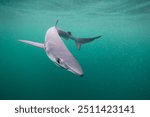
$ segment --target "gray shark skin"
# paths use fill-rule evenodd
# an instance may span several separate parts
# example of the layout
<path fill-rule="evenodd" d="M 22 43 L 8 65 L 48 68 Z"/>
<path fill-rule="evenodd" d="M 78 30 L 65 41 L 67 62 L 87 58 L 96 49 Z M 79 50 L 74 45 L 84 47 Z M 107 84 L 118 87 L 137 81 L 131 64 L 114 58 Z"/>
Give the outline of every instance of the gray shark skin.
<path fill-rule="evenodd" d="M 80 65 L 73 55 L 71 53 L 67 48 L 61 38 L 62 37 L 66 39 L 70 39 L 69 38 L 75 41 L 77 45 L 77 48 L 80 49 L 81 44 L 84 44 L 92 41 L 99 38 L 100 36 L 95 37 L 91 38 L 76 38 L 71 35 L 71 32 L 66 32 L 62 30 L 61 30 L 56 26 L 58 22 L 58 19 L 55 25 L 55 26 L 48 29 L 45 36 L 45 40 L 44 44 L 42 43 L 34 42 L 26 40 L 20 40 L 18 41 L 23 42 L 30 45 L 38 47 L 44 49 L 46 53 L 50 60 L 56 64 L 56 65 L 69 71 L 77 75 L 82 76 L 83 76 L 83 71 Z"/>
<path fill-rule="evenodd" d="M 70 39 L 74 40 L 76 44 L 78 50 L 80 50 L 82 44 L 85 44 L 95 40 L 96 39 L 100 38 L 102 36 L 98 36 L 89 38 L 79 38 L 75 37 L 70 33 L 72 32 L 66 32 L 57 27 L 58 21 L 60 20 L 57 20 L 55 26 L 60 37 L 62 37 L 67 40 Z"/>
<path fill-rule="evenodd" d="M 66 32 L 57 27 L 56 28 L 57 30 L 59 35 L 65 39 L 67 40 L 70 39 L 74 40 L 79 51 L 80 49 L 82 44 L 85 44 L 95 40 L 96 39 L 100 38 L 101 36 L 94 37 L 88 38 L 77 38 L 72 35 L 71 32 Z"/>

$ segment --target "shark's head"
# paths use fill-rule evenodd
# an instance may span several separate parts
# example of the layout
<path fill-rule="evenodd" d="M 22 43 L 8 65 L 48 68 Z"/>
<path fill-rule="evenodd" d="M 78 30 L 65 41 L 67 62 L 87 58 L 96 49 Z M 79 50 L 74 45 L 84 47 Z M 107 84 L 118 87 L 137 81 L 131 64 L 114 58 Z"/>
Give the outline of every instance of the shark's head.
<path fill-rule="evenodd" d="M 83 76 L 83 72 L 80 66 L 76 67 L 78 66 L 71 65 L 69 62 L 69 64 L 62 59 L 64 58 L 55 58 L 54 63 L 58 66 L 67 70 L 77 75 L 82 76 Z M 79 63 L 75 63 L 73 64 L 77 64 Z"/>

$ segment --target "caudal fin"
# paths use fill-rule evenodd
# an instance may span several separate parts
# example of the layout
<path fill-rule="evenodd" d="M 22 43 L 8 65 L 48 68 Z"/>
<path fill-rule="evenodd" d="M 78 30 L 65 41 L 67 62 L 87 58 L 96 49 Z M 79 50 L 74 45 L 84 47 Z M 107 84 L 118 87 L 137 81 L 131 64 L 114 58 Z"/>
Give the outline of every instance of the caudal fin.
<path fill-rule="evenodd" d="M 77 49 L 80 50 L 82 44 L 85 44 L 90 42 L 101 37 L 102 36 L 96 36 L 98 37 L 86 38 L 79 38 L 75 41 L 76 43 Z"/>
<path fill-rule="evenodd" d="M 44 48 L 44 44 L 36 42 L 34 42 L 26 40 L 18 40 L 21 42 L 27 43 L 27 44 L 41 48 Z"/>

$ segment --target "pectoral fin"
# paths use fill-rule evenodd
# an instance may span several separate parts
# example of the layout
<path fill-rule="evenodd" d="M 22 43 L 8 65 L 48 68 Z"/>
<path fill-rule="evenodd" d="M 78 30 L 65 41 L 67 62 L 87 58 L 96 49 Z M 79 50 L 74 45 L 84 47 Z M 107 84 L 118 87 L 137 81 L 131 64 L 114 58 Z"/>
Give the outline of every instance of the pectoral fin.
<path fill-rule="evenodd" d="M 21 42 L 27 43 L 27 44 L 41 48 L 44 48 L 44 44 L 36 42 L 34 42 L 26 40 L 18 40 Z"/>

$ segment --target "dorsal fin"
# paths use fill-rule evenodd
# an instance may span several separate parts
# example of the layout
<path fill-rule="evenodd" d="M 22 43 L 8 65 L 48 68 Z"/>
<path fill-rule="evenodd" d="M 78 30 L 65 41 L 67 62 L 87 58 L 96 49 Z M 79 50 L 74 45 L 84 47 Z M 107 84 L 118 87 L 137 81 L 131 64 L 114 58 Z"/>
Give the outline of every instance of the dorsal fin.
<path fill-rule="evenodd" d="M 56 27 L 59 20 L 57 19 L 56 23 L 55 24 Z"/>

